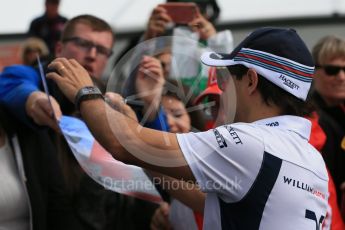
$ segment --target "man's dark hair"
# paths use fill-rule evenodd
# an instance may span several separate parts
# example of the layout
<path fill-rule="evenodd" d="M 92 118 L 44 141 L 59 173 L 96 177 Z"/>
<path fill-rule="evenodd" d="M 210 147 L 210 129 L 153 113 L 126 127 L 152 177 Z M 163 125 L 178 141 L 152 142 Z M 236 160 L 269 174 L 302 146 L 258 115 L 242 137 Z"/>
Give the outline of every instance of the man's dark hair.
<path fill-rule="evenodd" d="M 112 34 L 113 36 L 113 43 L 115 40 L 114 34 L 112 30 L 112 29 L 108 23 L 101 19 L 97 17 L 90 15 L 84 14 L 86 15 L 80 15 L 71 19 L 66 23 L 63 31 L 61 37 L 61 41 L 72 37 L 76 35 L 74 34 L 75 30 L 75 26 L 78 24 L 84 24 L 88 26 L 93 30 L 99 32 L 108 32 Z"/>
<path fill-rule="evenodd" d="M 304 101 L 287 92 L 274 84 L 258 73 L 258 85 L 257 87 L 266 105 L 275 105 L 282 109 L 282 115 L 308 116 L 314 109 L 308 95 L 307 101 Z M 244 75 L 248 72 L 249 68 L 243 65 L 236 65 L 232 66 L 227 67 L 229 71 L 232 75 L 236 77 L 236 79 L 241 80 Z"/>
<path fill-rule="evenodd" d="M 60 0 L 46 0 L 45 3 L 48 4 L 48 3 L 53 4 L 57 4 L 57 6 L 60 2 Z"/>

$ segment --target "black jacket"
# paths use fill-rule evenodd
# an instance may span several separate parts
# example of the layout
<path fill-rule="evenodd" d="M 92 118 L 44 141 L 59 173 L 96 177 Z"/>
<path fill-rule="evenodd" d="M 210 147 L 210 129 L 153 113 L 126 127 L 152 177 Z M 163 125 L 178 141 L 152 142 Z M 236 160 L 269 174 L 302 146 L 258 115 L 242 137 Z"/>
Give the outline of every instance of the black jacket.
<path fill-rule="evenodd" d="M 340 145 L 345 138 L 345 113 L 341 112 L 341 108 L 331 107 L 327 107 L 325 103 L 319 95 L 315 93 L 314 98 L 317 103 L 318 109 L 317 111 L 319 115 L 319 123 L 325 133 L 327 137 L 326 142 L 321 151 L 326 164 L 334 180 L 335 185 L 337 194 L 338 204 L 340 205 L 342 191 L 341 193 L 340 186 L 345 180 L 345 149 Z"/>
<path fill-rule="evenodd" d="M 27 190 L 29 198 L 32 217 L 31 221 L 34 230 L 55 230 L 82 229 L 78 221 L 73 212 L 70 200 L 66 195 L 65 187 L 56 151 L 46 130 L 32 130 L 19 122 L 8 116 L 4 109 L 0 108 L 0 122 L 5 130 L 14 152 L 16 143 L 14 140 L 17 138 L 19 144 L 25 176 L 25 178 L 22 178 Z"/>

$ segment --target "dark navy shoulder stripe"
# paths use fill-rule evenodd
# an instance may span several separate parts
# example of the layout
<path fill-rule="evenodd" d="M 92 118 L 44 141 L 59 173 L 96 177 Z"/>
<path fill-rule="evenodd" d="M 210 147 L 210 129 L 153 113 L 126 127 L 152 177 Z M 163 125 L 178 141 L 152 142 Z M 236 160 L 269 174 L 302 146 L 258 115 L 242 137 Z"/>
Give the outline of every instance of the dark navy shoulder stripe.
<path fill-rule="evenodd" d="M 278 177 L 281 167 L 282 163 L 281 159 L 269 153 L 265 152 L 260 170 L 251 188 L 248 192 L 243 199 L 238 202 L 234 203 L 225 203 L 222 199 L 218 198 L 220 206 L 221 224 L 223 230 L 227 229 L 232 230 L 244 229 L 247 230 L 255 230 L 259 229 L 262 217 L 267 201 L 274 186 Z"/>

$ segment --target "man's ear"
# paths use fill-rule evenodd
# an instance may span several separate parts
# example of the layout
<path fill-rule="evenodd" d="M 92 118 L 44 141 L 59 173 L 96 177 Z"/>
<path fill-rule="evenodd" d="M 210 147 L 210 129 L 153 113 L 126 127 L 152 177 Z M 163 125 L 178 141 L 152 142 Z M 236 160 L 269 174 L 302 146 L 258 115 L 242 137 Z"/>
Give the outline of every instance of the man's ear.
<path fill-rule="evenodd" d="M 253 69 L 249 69 L 247 73 L 248 81 L 247 87 L 248 91 L 248 94 L 251 95 L 254 93 L 257 88 L 258 84 L 258 76 L 257 72 Z"/>
<path fill-rule="evenodd" d="M 61 41 L 58 41 L 55 46 L 55 56 L 57 57 L 61 57 L 62 49 L 63 49 L 63 45 Z"/>

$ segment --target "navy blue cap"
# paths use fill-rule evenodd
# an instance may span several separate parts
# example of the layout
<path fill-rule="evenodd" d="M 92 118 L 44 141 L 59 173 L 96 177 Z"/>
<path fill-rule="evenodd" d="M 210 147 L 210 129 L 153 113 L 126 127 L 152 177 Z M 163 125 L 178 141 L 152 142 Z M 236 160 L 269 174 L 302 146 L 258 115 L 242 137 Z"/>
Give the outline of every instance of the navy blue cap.
<path fill-rule="evenodd" d="M 201 59 L 204 64 L 211 66 L 229 66 L 241 64 L 249 68 L 253 68 L 261 75 L 273 83 L 297 97 L 301 99 L 305 100 L 308 94 L 311 84 L 314 71 L 314 63 L 311 54 L 303 41 L 294 29 L 267 27 L 257 29 L 248 36 L 229 54 L 209 52 L 203 54 Z"/>

